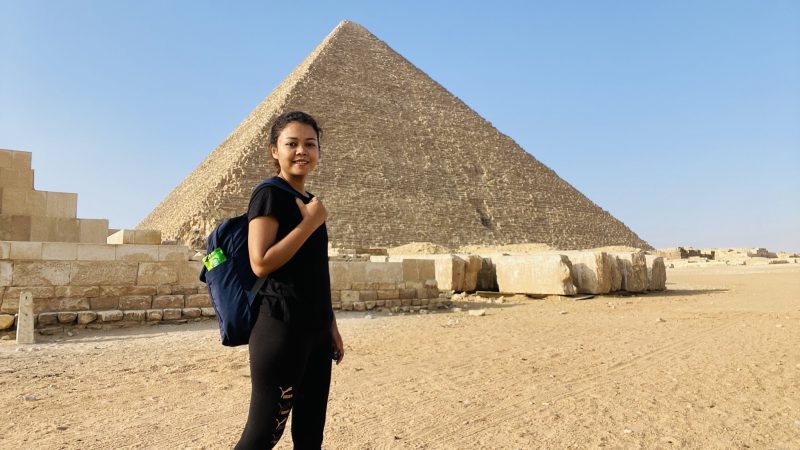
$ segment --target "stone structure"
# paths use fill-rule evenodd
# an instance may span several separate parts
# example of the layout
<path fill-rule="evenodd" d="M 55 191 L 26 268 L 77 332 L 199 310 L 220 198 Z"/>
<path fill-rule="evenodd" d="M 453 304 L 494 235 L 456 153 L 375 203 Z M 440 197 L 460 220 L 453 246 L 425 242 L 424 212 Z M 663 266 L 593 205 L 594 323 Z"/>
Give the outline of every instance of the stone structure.
<path fill-rule="evenodd" d="M 165 239 L 182 241 L 194 248 L 205 248 L 205 238 L 218 223 L 245 211 L 252 188 L 262 179 L 275 173 L 267 145 L 270 123 L 282 112 L 301 109 L 317 117 L 323 129 L 321 163 L 307 186 L 323 200 L 329 212 L 328 229 L 334 247 L 359 248 L 395 246 L 423 240 L 453 248 L 469 244 L 499 244 L 541 242 L 559 248 L 576 249 L 616 245 L 650 248 L 643 240 L 478 115 L 473 110 L 361 26 L 345 20 L 306 58 L 222 143 L 140 223 L 138 228 L 159 229 Z"/>
<path fill-rule="evenodd" d="M 0 241 L 0 334 L 13 332 L 21 292 L 30 292 L 33 296 L 32 312 L 39 333 L 52 334 L 75 328 L 96 328 L 103 329 L 163 323 L 176 323 L 213 318 L 215 314 L 206 287 L 198 278 L 202 263 L 191 258 L 189 249 L 182 245 L 97 244 Z M 441 306 L 433 261 L 408 260 L 394 263 L 352 262 L 330 261 L 333 308 L 345 310 L 368 310 L 378 307 L 412 309 Z"/>
<path fill-rule="evenodd" d="M 185 245 L 127 245 L 41 242 L 0 241 L 0 316 L 13 316 L 19 310 L 19 297 L 22 292 L 30 292 L 33 296 L 33 312 L 39 333 L 55 333 L 74 327 L 111 328 L 172 320 L 177 322 L 204 317 L 209 318 L 215 316 L 205 286 L 198 278 L 201 262 L 190 260 L 191 253 Z"/>
<path fill-rule="evenodd" d="M 621 287 L 621 275 L 615 275 L 620 273 L 617 259 L 605 252 L 590 252 L 570 252 L 566 253 L 572 264 L 573 282 L 577 288 L 577 292 L 583 294 L 603 294 L 618 291 Z"/>
<path fill-rule="evenodd" d="M 571 295 L 576 294 L 577 290 L 573 282 L 572 265 L 568 257 L 564 255 L 543 253 L 539 254 L 512 256 L 502 256 L 494 259 L 497 273 L 497 283 L 501 292 L 535 294 Z"/>
<path fill-rule="evenodd" d="M 408 259 L 401 262 L 389 262 L 333 261 L 329 263 L 331 278 L 331 294 L 334 309 L 364 311 L 378 307 L 391 308 L 411 308 L 416 309 L 441 306 L 444 302 L 439 296 L 439 289 L 434 275 L 435 271 L 433 261 Z"/>
<path fill-rule="evenodd" d="M 108 235 L 108 219 L 77 219 L 77 194 L 71 193 L 40 191 L 34 189 L 34 174 L 31 164 L 31 153 L 12 150 L 0 150 L 0 240 L 101 243 L 105 243 Z"/>
<path fill-rule="evenodd" d="M 666 289 L 666 268 L 663 257 L 660 256 L 646 255 L 648 286 L 648 290 L 655 291 L 662 291 Z"/>

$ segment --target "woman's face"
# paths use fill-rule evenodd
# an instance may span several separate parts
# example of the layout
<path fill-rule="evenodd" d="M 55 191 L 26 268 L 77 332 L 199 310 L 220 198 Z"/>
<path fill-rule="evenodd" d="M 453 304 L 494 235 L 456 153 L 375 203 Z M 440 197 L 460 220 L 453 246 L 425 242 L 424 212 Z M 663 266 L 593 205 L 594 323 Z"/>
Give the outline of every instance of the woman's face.
<path fill-rule="evenodd" d="M 300 122 L 289 122 L 280 133 L 277 140 L 277 146 L 271 146 L 272 157 L 278 160 L 283 176 L 304 177 L 316 167 L 319 157 L 319 144 L 316 133 L 312 127 Z"/>

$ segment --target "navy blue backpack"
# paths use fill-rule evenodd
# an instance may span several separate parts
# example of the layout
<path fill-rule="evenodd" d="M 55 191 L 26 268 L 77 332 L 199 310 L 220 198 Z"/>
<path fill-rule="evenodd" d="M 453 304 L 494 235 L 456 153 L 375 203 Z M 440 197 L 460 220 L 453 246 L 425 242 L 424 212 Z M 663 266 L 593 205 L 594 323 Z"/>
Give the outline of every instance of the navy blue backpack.
<path fill-rule="evenodd" d="M 253 304 L 257 294 L 267 277 L 258 278 L 250 266 L 248 250 L 248 219 L 246 214 L 226 220 L 212 231 L 207 240 L 207 256 L 219 250 L 224 254 L 224 261 L 210 269 L 204 265 L 200 273 L 200 280 L 207 285 L 219 326 L 222 345 L 231 347 L 248 344 L 251 331 L 258 315 L 258 305 Z M 278 177 L 272 177 L 261 182 L 256 189 L 269 185 L 277 187 L 299 198 L 300 194 L 293 189 L 283 180 Z"/>

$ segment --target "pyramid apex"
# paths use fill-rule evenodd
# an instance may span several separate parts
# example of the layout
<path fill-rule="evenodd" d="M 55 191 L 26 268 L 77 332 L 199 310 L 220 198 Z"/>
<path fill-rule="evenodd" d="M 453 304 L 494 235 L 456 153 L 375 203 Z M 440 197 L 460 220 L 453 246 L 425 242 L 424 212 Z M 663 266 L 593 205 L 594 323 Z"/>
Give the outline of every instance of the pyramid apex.
<path fill-rule="evenodd" d="M 348 27 L 360 29 L 364 29 L 364 27 L 359 24 L 348 19 L 344 19 L 334 28 L 337 29 L 344 28 Z"/>

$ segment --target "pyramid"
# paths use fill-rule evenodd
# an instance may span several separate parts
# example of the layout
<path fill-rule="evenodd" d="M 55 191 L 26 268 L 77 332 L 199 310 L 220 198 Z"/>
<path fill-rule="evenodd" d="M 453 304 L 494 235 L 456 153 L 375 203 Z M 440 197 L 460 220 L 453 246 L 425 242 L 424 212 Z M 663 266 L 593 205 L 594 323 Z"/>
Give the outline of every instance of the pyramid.
<path fill-rule="evenodd" d="M 473 244 L 545 243 L 565 250 L 617 245 L 651 248 L 646 242 L 499 131 L 469 107 L 363 27 L 350 21 L 341 22 L 235 130 L 137 226 L 162 231 L 163 239 L 175 239 L 196 248 L 205 248 L 205 238 L 217 224 L 246 210 L 253 186 L 275 172 L 267 146 L 270 123 L 283 112 L 299 109 L 315 116 L 323 130 L 320 163 L 307 182 L 307 189 L 320 197 L 329 212 L 328 225 L 331 244 L 338 248 L 386 247 L 425 241 L 451 247 Z"/>

